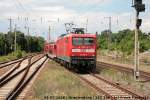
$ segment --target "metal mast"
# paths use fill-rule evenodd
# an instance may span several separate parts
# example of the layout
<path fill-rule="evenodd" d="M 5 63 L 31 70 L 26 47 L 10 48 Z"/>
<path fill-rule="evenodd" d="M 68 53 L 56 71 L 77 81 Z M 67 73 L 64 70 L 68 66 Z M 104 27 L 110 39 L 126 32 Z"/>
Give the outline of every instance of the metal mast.
<path fill-rule="evenodd" d="M 142 19 L 139 19 L 139 13 L 145 11 L 145 4 L 142 3 L 142 0 L 133 0 L 135 1 L 132 0 L 132 5 L 133 3 L 132 7 L 134 7 L 136 12 L 136 16 L 135 21 L 136 22 L 135 27 L 135 43 L 134 58 L 134 76 L 136 80 L 138 79 L 140 75 L 139 70 L 139 40 L 138 39 L 139 29 L 141 25 L 142 21 Z"/>

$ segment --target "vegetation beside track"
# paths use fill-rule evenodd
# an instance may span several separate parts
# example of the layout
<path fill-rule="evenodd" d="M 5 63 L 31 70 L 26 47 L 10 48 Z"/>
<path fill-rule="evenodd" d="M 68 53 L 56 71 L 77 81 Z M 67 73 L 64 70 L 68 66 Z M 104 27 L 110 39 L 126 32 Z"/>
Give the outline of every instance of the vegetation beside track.
<path fill-rule="evenodd" d="M 26 56 L 27 53 L 24 51 L 22 51 L 18 50 L 17 52 L 13 52 L 5 56 L 1 56 L 0 58 L 0 62 L 10 61 L 16 59 Z"/>
<path fill-rule="evenodd" d="M 102 61 L 108 63 L 114 64 L 126 67 L 133 68 L 134 68 L 134 62 L 133 58 L 116 58 L 113 56 L 108 56 L 104 55 L 101 53 L 97 56 L 97 60 L 100 61 Z M 147 72 L 150 72 L 150 60 L 148 60 L 148 63 L 141 61 L 140 61 L 139 65 L 140 63 L 140 65 L 139 69 Z"/>
<path fill-rule="evenodd" d="M 124 30 L 122 30 L 116 33 L 112 33 L 111 35 L 111 39 L 109 40 L 110 42 L 108 46 L 108 34 L 106 34 L 110 31 L 107 30 L 100 33 L 102 34 L 98 35 L 98 48 L 101 49 L 106 49 L 112 51 L 122 52 L 122 56 L 129 55 L 133 54 L 134 52 L 133 53 L 134 49 L 134 30 L 126 29 Z M 140 46 L 139 51 L 142 52 L 146 51 L 150 49 L 150 33 L 145 33 L 141 31 L 139 33 L 139 40 Z"/>
<path fill-rule="evenodd" d="M 121 72 L 117 70 L 109 68 L 105 68 L 97 67 L 97 72 L 101 74 L 103 76 L 107 78 L 105 79 L 109 79 L 114 81 L 115 82 L 120 83 L 128 87 L 129 88 L 134 87 L 131 89 L 135 89 L 135 91 L 137 90 L 142 91 L 140 92 L 144 94 L 145 92 L 145 95 L 150 95 L 150 81 L 146 82 L 140 82 L 144 79 L 140 79 L 139 81 L 135 81 L 134 77 L 132 75 L 125 72 Z"/>
<path fill-rule="evenodd" d="M 114 33 L 114 31 L 111 35 L 111 40 L 109 40 L 111 42 L 108 42 L 108 35 L 106 34 L 110 31 L 106 30 L 102 32 L 98 36 L 98 55 L 98 59 L 104 61 L 109 61 L 109 63 L 125 64 L 133 66 L 134 62 L 134 30 L 127 29 Z M 140 56 L 140 69 L 148 71 L 150 71 L 149 69 L 150 63 L 150 33 L 145 33 L 141 31 L 139 33 L 139 39 L 140 47 L 139 49 L 140 53 L 139 58 Z"/>
<path fill-rule="evenodd" d="M 45 41 L 43 37 L 27 36 L 22 32 L 18 31 L 16 33 L 16 44 L 17 42 L 16 46 L 17 50 L 19 50 L 24 51 L 28 53 L 31 52 L 31 53 L 36 52 L 41 52 L 43 50 L 43 46 Z M 15 41 L 14 43 L 15 37 L 15 33 L 13 32 L 8 32 L 7 34 L 1 33 L 0 34 L 0 56 L 7 55 L 13 52 L 14 51 Z"/>
<path fill-rule="evenodd" d="M 49 96 L 47 97 L 54 96 L 78 96 L 76 97 L 83 96 L 93 96 L 97 94 L 95 93 L 89 88 L 80 81 L 79 80 L 78 78 L 73 75 L 72 75 L 69 73 L 62 67 L 58 64 L 52 61 L 49 61 L 46 65 L 44 69 L 42 70 L 34 84 L 34 86 L 32 87 L 30 95 L 28 99 L 44 99 L 42 98 Z"/>
<path fill-rule="evenodd" d="M 15 44 L 14 43 L 15 37 L 15 33 L 13 32 L 8 32 L 7 34 L 1 33 L 0 34 L 0 62 L 10 61 L 11 60 L 15 59 L 20 58 L 26 55 L 26 53 L 30 53 L 41 52 L 43 50 L 43 46 L 45 41 L 44 38 L 41 37 L 27 36 L 23 33 L 19 31 L 17 31 L 16 34 L 16 41 L 17 45 L 16 43 L 17 50 L 18 51 L 14 52 L 14 48 Z"/>

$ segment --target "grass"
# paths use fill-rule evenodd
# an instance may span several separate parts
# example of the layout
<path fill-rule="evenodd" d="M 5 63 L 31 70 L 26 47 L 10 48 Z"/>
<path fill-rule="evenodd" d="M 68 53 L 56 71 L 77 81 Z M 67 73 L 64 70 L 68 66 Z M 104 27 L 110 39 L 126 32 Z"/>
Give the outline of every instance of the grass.
<path fill-rule="evenodd" d="M 104 51 L 100 51 L 102 52 L 100 56 L 100 52 L 97 59 L 101 61 L 108 62 L 108 63 L 117 64 L 121 65 L 126 66 L 126 65 L 133 68 L 134 64 L 134 60 L 133 60 L 129 58 L 130 59 L 124 58 L 115 58 L 117 59 L 110 57 L 109 57 L 103 54 Z M 150 62 L 146 59 L 148 59 L 148 57 L 145 57 L 144 60 L 144 62 L 140 62 L 139 65 L 140 63 L 139 69 L 141 70 L 150 72 L 150 64 L 145 62 Z"/>
<path fill-rule="evenodd" d="M 13 52 L 5 56 L 0 56 L 0 62 L 10 61 L 11 60 L 15 59 L 20 58 L 26 55 L 26 52 L 22 51 L 16 51 L 18 52 Z"/>
<path fill-rule="evenodd" d="M 34 85 L 31 90 L 31 96 L 27 99 L 42 99 L 47 96 L 67 96 L 65 97 L 73 96 L 77 97 L 82 96 L 91 96 L 96 95 L 93 91 L 80 81 L 79 80 L 78 78 L 73 75 L 72 75 L 65 70 L 64 69 L 64 68 L 57 64 L 51 61 L 50 61 L 42 71 L 35 82 L 34 81 Z"/>
<path fill-rule="evenodd" d="M 103 76 L 108 78 L 109 79 L 113 80 L 113 81 L 121 83 L 121 84 L 133 87 L 140 91 L 142 91 L 142 92 L 150 95 L 150 82 L 143 83 L 136 81 L 135 80 L 133 76 L 133 75 L 125 73 L 126 72 L 121 72 L 117 70 L 113 69 L 105 68 L 106 69 L 101 68 L 97 68 L 97 69 L 102 76 L 103 74 Z M 104 50 L 100 51 L 99 52 L 98 59 L 102 61 L 108 62 L 109 63 L 122 65 L 127 66 L 133 67 L 134 63 L 134 62 L 124 58 L 115 59 L 111 57 L 108 57 L 107 55 L 107 51 L 102 51 Z M 150 66 L 144 63 L 141 63 L 140 61 L 140 70 L 142 70 L 150 72 L 150 68 L 149 68 Z M 147 62 L 147 58 L 146 56 L 146 60 Z"/>
<path fill-rule="evenodd" d="M 150 82 L 143 83 L 141 82 L 135 81 L 133 76 L 124 72 L 121 72 L 114 69 L 110 69 L 104 68 L 106 69 L 102 68 L 97 68 L 98 72 L 105 77 L 107 77 L 109 79 L 113 80 L 114 82 L 118 82 L 124 85 L 126 85 L 132 87 L 133 87 L 138 90 L 143 92 L 144 93 L 148 95 L 149 94 L 150 96 Z"/>

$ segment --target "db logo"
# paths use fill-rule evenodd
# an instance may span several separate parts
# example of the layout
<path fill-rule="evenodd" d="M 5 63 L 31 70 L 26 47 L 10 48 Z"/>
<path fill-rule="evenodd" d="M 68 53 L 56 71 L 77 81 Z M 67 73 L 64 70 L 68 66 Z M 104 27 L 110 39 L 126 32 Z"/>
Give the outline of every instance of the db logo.
<path fill-rule="evenodd" d="M 81 49 L 81 52 L 86 52 L 86 49 Z"/>

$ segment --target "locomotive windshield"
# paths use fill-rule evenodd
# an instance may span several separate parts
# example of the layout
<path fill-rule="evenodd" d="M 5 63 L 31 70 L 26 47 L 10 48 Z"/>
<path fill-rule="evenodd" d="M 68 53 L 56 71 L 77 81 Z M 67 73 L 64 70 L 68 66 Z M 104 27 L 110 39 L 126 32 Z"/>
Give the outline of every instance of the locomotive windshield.
<path fill-rule="evenodd" d="M 93 45 L 94 41 L 94 39 L 92 38 L 84 38 L 84 45 Z"/>
<path fill-rule="evenodd" d="M 75 39 L 74 37 L 72 41 L 74 46 L 87 45 L 93 45 L 94 43 L 94 38 L 79 38 L 75 37 Z"/>
<path fill-rule="evenodd" d="M 73 45 L 78 46 L 79 45 L 83 45 L 83 38 L 73 38 Z"/>

